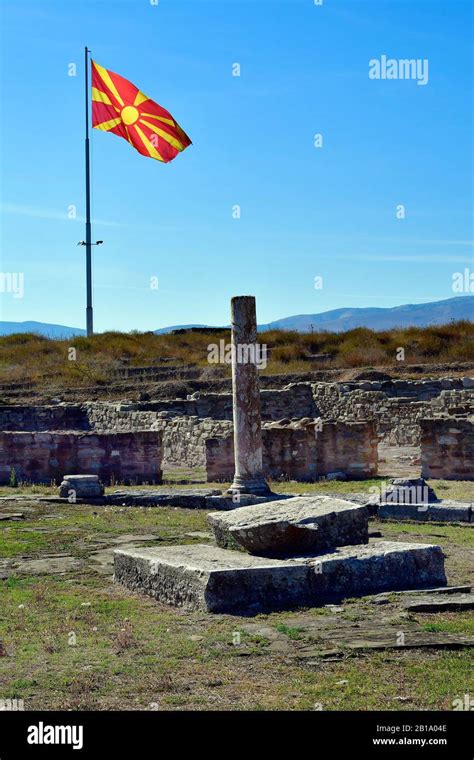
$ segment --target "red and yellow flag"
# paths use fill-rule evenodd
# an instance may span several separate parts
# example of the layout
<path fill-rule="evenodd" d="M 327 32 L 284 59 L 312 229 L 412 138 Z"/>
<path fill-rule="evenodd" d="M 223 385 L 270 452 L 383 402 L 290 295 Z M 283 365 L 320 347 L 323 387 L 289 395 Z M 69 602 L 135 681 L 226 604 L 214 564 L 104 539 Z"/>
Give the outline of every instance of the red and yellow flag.
<path fill-rule="evenodd" d="M 170 162 L 192 142 L 168 111 L 149 98 L 134 85 L 119 75 L 104 68 L 95 61 L 91 61 L 92 71 L 92 127 L 109 132 L 124 138 L 144 156 L 151 157 L 163 162 Z"/>

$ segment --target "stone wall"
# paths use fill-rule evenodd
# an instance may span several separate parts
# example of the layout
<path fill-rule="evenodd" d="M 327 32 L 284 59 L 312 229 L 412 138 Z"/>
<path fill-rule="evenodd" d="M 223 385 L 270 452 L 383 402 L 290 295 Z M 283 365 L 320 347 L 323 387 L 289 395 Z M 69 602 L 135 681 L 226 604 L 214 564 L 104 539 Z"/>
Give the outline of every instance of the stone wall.
<path fill-rule="evenodd" d="M 115 433 L 102 434 L 87 432 L 34 432 L 0 432 L 0 484 L 8 484 L 10 476 L 10 468 L 14 467 L 18 481 L 47 482 L 60 482 L 65 474 L 96 474 L 105 483 L 115 482 L 120 483 L 161 483 L 161 465 L 162 451 L 161 434 L 157 432 Z"/>
<path fill-rule="evenodd" d="M 163 420 L 163 463 L 167 466 L 177 466 L 184 465 L 188 467 L 204 466 L 206 462 L 206 439 L 217 436 L 231 436 L 233 426 L 231 422 L 226 420 L 216 420 L 209 418 L 202 420 L 197 417 L 177 417 Z"/>
<path fill-rule="evenodd" d="M 232 420 L 232 395 L 227 393 L 211 393 L 201 394 L 197 393 L 185 400 L 181 399 L 118 404 L 94 403 L 87 404 L 87 414 L 92 428 L 105 430 L 118 429 L 154 429 L 157 425 L 157 417 L 187 417 L 210 418 L 218 420 Z M 290 384 L 281 390 L 265 389 L 261 391 L 262 420 L 278 420 L 284 418 L 314 417 L 317 412 L 314 401 L 311 385 L 307 383 Z"/>
<path fill-rule="evenodd" d="M 418 445 L 420 441 L 420 420 L 442 414 L 459 413 L 460 408 L 466 413 L 474 411 L 474 390 L 471 386 L 474 382 L 469 378 L 457 379 L 428 380 L 420 381 L 363 381 L 355 383 L 316 383 L 312 385 L 315 404 L 323 418 L 332 418 L 345 421 L 363 419 L 374 419 L 379 440 L 392 445 Z"/>
<path fill-rule="evenodd" d="M 185 400 L 181 399 L 130 403 L 126 402 L 89 402 L 82 404 L 65 404 L 36 406 L 8 405 L 0 406 L 0 430 L 32 431 L 53 430 L 70 430 L 127 431 L 144 429 L 152 430 L 161 428 L 160 416 L 166 418 L 184 416 L 225 420 L 232 420 L 232 395 L 228 393 L 197 394 Z M 316 414 L 311 385 L 307 383 L 293 383 L 282 389 L 265 389 L 261 391 L 262 419 L 267 420 L 278 420 L 282 418 L 299 418 L 307 416 L 312 417 Z"/>
<path fill-rule="evenodd" d="M 342 421 L 332 421 L 323 422 L 322 432 L 318 433 L 317 442 L 317 469 L 320 475 L 325 475 L 335 472 L 343 472 L 349 479 L 359 479 L 376 477 L 378 469 L 378 440 L 374 420 L 340 422 Z"/>
<path fill-rule="evenodd" d="M 449 416 L 468 416 L 474 413 L 474 390 L 465 390 L 448 390 L 442 391 L 440 395 L 431 401 L 432 412 L 436 416 L 446 415 Z"/>
<path fill-rule="evenodd" d="M 36 431 L 59 430 L 88 430 L 92 428 L 85 405 L 71 404 L 59 404 L 57 405 L 31 406 L 25 405 L 0 405 L 0 431 Z"/>
<path fill-rule="evenodd" d="M 265 476 L 275 479 L 288 479 L 300 481 L 312 481 L 335 472 L 342 473 L 352 479 L 374 477 L 377 473 L 377 439 L 374 422 L 369 421 L 351 422 L 345 423 L 323 421 L 321 430 L 315 420 L 305 422 L 282 425 L 275 423 L 265 423 L 262 428 L 263 466 Z M 232 434 L 230 432 L 219 437 L 207 438 L 204 443 L 207 481 L 231 480 L 234 472 L 234 455 Z"/>
<path fill-rule="evenodd" d="M 392 445 L 418 445 L 420 441 L 420 420 L 446 415 L 464 416 L 474 413 L 474 379 L 465 378 L 415 381 L 363 381 L 343 383 L 293 383 L 280 390 L 265 389 L 261 391 L 262 421 L 278 421 L 320 416 L 327 420 L 333 419 L 342 422 L 355 422 L 373 419 L 379 440 Z M 84 404 L 63 404 L 33 407 L 16 405 L 0 406 L 0 430 L 11 431 L 91 430 L 99 432 L 163 431 L 164 462 L 174 465 L 186 460 L 190 466 L 204 465 L 205 461 L 205 437 L 227 435 L 232 417 L 232 396 L 227 393 L 202 394 L 183 399 L 130 403 L 89 402 Z M 186 437 L 179 441 L 180 431 Z"/>
<path fill-rule="evenodd" d="M 442 418 L 421 420 L 421 455 L 422 477 L 453 480 L 474 480 L 474 417 L 449 419 Z"/>

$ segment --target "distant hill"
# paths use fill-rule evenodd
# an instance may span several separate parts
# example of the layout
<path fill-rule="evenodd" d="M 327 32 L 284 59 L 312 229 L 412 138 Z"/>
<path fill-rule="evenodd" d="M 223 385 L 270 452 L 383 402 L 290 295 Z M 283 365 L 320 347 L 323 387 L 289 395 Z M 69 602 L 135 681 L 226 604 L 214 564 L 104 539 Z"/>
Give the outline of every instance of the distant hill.
<path fill-rule="evenodd" d="M 166 334 L 171 332 L 175 330 L 189 330 L 197 328 L 206 328 L 208 325 L 198 324 L 189 324 L 187 325 L 179 325 L 162 328 L 154 331 L 155 334 Z"/>
<path fill-rule="evenodd" d="M 276 329 L 295 330 L 301 332 L 324 330 L 330 332 L 343 332 L 359 327 L 364 327 L 376 330 L 383 330 L 411 326 L 425 327 L 438 324 L 446 324 L 452 321 L 467 320 L 473 321 L 474 317 L 474 295 L 467 295 L 440 301 L 421 304 L 411 304 L 388 308 L 367 307 L 363 308 L 345 308 L 332 310 L 317 314 L 292 316 L 274 321 L 266 325 L 260 325 L 258 330 Z"/>
<path fill-rule="evenodd" d="M 291 316 L 258 326 L 259 331 L 275 329 L 294 330 L 301 332 L 319 331 L 338 332 L 344 332 L 359 327 L 364 327 L 376 330 L 383 330 L 410 326 L 425 327 L 438 324 L 446 324 L 452 321 L 467 320 L 474 321 L 474 295 L 465 295 L 445 300 L 421 304 L 410 304 L 389 308 L 372 307 L 356 308 L 342 308 L 314 314 L 298 315 Z M 154 331 L 158 334 L 168 333 L 173 330 L 194 327 L 198 325 L 175 326 Z"/>
<path fill-rule="evenodd" d="M 62 325 L 52 324 L 33 321 L 13 322 L 0 321 L 0 335 L 8 335 L 16 333 L 35 333 L 43 335 L 47 337 L 61 339 L 76 336 L 86 335 L 86 331 L 80 328 L 76 328 Z"/>
<path fill-rule="evenodd" d="M 474 295 L 464 295 L 445 300 L 421 304 L 411 304 L 388 308 L 367 307 L 363 308 L 342 308 L 314 314 L 298 315 L 291 316 L 258 326 L 260 331 L 274 329 L 295 330 L 299 332 L 321 331 L 336 332 L 343 332 L 359 327 L 365 327 L 375 330 L 383 330 L 409 326 L 426 327 L 431 325 L 446 324 L 452 321 L 467 320 L 474 321 Z M 84 329 L 32 321 L 20 322 L 0 322 L 0 335 L 31 332 L 54 338 L 68 338 L 85 334 Z M 206 328 L 201 324 L 190 324 L 186 325 L 176 325 L 155 330 L 155 334 L 166 334 L 176 330 L 189 330 L 193 328 Z"/>

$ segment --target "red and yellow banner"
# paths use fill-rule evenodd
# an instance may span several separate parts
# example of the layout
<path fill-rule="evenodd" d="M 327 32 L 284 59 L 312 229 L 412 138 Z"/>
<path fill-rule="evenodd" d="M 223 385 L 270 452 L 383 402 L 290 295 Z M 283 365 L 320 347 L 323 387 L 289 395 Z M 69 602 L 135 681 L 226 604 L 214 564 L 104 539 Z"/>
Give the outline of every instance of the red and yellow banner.
<path fill-rule="evenodd" d="M 143 155 L 164 162 L 170 162 L 180 152 L 190 145 L 191 141 L 168 111 L 149 98 L 134 85 L 119 75 L 104 68 L 95 61 L 91 61 L 92 71 L 92 126 L 103 131 L 111 132 L 125 139 L 138 151 Z"/>

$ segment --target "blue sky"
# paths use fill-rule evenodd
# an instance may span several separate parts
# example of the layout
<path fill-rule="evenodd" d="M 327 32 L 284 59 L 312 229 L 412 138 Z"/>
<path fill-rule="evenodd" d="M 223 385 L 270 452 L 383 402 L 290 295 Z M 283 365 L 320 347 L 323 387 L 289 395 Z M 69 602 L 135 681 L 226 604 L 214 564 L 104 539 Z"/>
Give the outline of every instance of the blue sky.
<path fill-rule="evenodd" d="M 2 0 L 2 271 L 24 273 L 24 297 L 1 293 L 1 318 L 10 321 L 36 320 L 84 327 L 85 315 L 85 249 L 75 244 L 84 237 L 84 111 L 83 50 L 86 43 L 100 64 L 124 76 L 171 112 L 194 142 L 168 166 L 140 155 L 119 137 L 92 130 L 94 239 L 104 239 L 104 245 L 94 249 L 94 313 L 96 329 L 147 330 L 174 324 L 228 322 L 230 296 L 255 293 L 260 323 L 297 313 L 313 313 L 346 306 L 389 306 L 452 298 L 452 274 L 472 265 L 472 24 L 470 3 L 462 0 L 324 0 L 320 7 L 311 0 L 158 0 L 73 0 Z M 382 57 L 428 59 L 429 83 L 420 86 L 416 80 L 370 80 L 369 60 Z M 314 134 L 323 134 L 323 148 L 314 147 Z M 70 205 L 77 206 L 77 220 L 67 218 Z M 77 77 L 68 76 L 68 64 L 77 64 Z M 405 206 L 405 219 L 396 218 L 397 205 Z M 232 64 L 240 63 L 240 77 L 232 76 Z M 240 219 L 232 218 L 234 205 L 240 205 Z M 159 289 L 149 288 L 152 277 L 158 277 Z M 314 289 L 315 277 L 322 277 L 322 289 Z"/>

